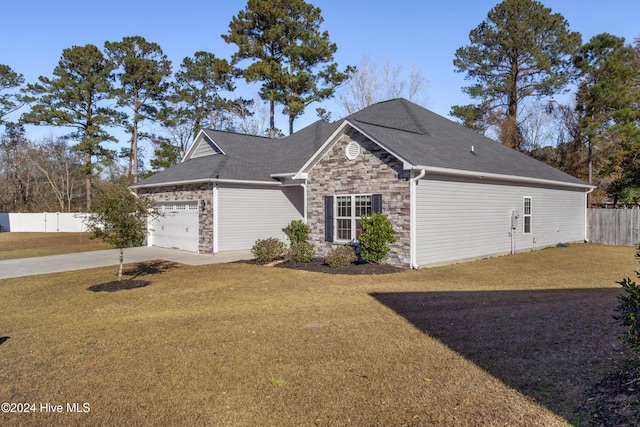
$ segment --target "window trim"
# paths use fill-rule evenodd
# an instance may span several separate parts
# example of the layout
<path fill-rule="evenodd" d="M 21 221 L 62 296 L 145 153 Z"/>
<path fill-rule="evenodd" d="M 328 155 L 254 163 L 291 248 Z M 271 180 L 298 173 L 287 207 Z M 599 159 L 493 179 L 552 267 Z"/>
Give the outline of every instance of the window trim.
<path fill-rule="evenodd" d="M 523 196 L 523 234 L 528 235 L 532 233 L 532 216 L 533 204 L 531 196 Z M 529 221 L 529 229 L 527 232 L 527 217 Z M 529 213 L 527 213 L 527 199 L 528 203 Z"/>
<path fill-rule="evenodd" d="M 333 229 L 335 230 L 333 234 L 333 243 L 347 243 L 357 241 L 357 221 L 360 217 L 355 215 L 356 209 L 356 197 L 369 197 L 372 214 L 374 211 L 374 194 L 370 193 L 355 193 L 353 194 L 337 194 L 333 196 Z M 345 216 L 340 216 L 338 212 L 338 197 L 350 197 L 350 211 L 351 213 L 349 217 Z M 344 220 L 349 218 L 350 222 L 350 228 L 351 234 L 350 239 L 339 239 L 338 222 L 340 220 Z"/>
<path fill-rule="evenodd" d="M 362 193 L 360 194 L 343 194 L 333 195 L 327 194 L 323 196 L 324 200 L 324 223 L 325 227 L 324 234 L 324 241 L 334 244 L 346 244 L 351 243 L 351 240 L 341 240 L 336 238 L 337 233 L 335 229 L 337 225 L 335 219 L 335 215 L 337 212 L 336 197 L 341 196 L 371 196 L 371 213 L 382 213 L 382 199 L 383 195 L 380 193 Z"/>

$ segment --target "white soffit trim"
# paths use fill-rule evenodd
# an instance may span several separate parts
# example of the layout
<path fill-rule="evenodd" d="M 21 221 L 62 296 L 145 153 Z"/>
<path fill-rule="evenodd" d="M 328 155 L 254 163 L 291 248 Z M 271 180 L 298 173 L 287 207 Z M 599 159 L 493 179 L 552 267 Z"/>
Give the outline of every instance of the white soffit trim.
<path fill-rule="evenodd" d="M 274 186 L 281 187 L 284 185 L 278 181 L 271 182 L 267 181 L 236 180 L 232 179 L 206 178 L 207 179 L 193 180 L 188 180 L 168 182 L 139 185 L 131 185 L 130 187 L 134 189 L 141 188 L 163 187 L 177 185 L 189 185 L 207 183 L 213 183 L 245 185 L 255 185 Z"/>
<path fill-rule="evenodd" d="M 316 163 L 320 160 L 320 157 L 329 146 L 336 143 L 339 136 L 343 133 L 345 128 L 349 126 L 357 131 L 387 152 L 401 161 L 406 169 L 411 169 L 414 165 L 372 137 L 360 128 L 348 120 L 345 120 L 327 139 L 321 146 L 301 168 L 295 175 L 293 179 L 306 179 L 309 170 L 314 167 Z"/>
<path fill-rule="evenodd" d="M 565 187 L 576 188 L 580 188 L 587 190 L 596 187 L 588 184 L 572 183 L 548 179 L 536 178 L 520 176 L 491 173 L 444 168 L 440 167 L 420 166 L 415 166 L 414 170 L 424 170 L 428 173 L 439 175 L 464 177 L 482 179 L 486 179 L 524 183 L 539 184 Z"/>

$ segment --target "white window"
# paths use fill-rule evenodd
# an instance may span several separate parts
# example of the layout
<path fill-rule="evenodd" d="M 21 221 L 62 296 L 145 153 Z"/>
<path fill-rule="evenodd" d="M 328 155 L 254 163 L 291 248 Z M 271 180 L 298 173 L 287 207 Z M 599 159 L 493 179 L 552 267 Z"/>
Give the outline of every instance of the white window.
<path fill-rule="evenodd" d="M 372 195 L 341 195 L 335 197 L 335 228 L 336 232 L 335 241 L 346 241 L 357 240 L 361 232 L 360 219 L 362 215 L 369 216 L 372 212 Z"/>
<path fill-rule="evenodd" d="M 532 230 L 532 197 L 524 197 L 523 202 L 523 223 L 524 225 L 523 230 L 524 234 L 530 234 Z"/>

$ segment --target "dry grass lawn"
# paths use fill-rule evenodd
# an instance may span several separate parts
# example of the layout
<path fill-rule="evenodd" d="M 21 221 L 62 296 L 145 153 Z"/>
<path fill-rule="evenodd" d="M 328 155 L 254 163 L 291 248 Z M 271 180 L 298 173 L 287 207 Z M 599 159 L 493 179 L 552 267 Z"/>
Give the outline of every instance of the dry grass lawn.
<path fill-rule="evenodd" d="M 90 251 L 97 250 L 102 250 L 111 248 L 100 240 L 91 240 L 88 233 L 30 233 L 8 232 L 6 233 L 0 233 L 0 260 L 24 258 Z"/>
<path fill-rule="evenodd" d="M 34 403 L 35 413 L 0 413 L 0 425 L 208 425 L 231 426 L 560 426 L 589 424 L 587 405 L 591 388 L 628 356 L 616 338 L 618 329 L 612 317 L 619 288 L 615 281 L 632 274 L 638 267 L 633 248 L 575 245 L 456 265 L 378 276 L 330 275 L 237 263 L 195 267 L 167 263 L 145 270 L 144 266 L 131 266 L 150 286 L 112 293 L 88 291 L 90 286 L 114 280 L 113 268 L 0 280 L 0 402 Z M 68 413 L 67 403 L 88 403 L 89 413 Z M 63 405 L 63 413 L 44 413 L 40 407 L 45 404 Z"/>

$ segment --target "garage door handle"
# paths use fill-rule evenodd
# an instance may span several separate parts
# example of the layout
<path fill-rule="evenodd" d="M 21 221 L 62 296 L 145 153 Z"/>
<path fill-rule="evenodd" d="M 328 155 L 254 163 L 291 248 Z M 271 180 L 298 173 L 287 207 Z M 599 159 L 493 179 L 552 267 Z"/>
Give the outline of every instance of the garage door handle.
<path fill-rule="evenodd" d="M 185 232 L 188 232 L 189 230 L 189 229 L 187 226 L 185 229 Z"/>

